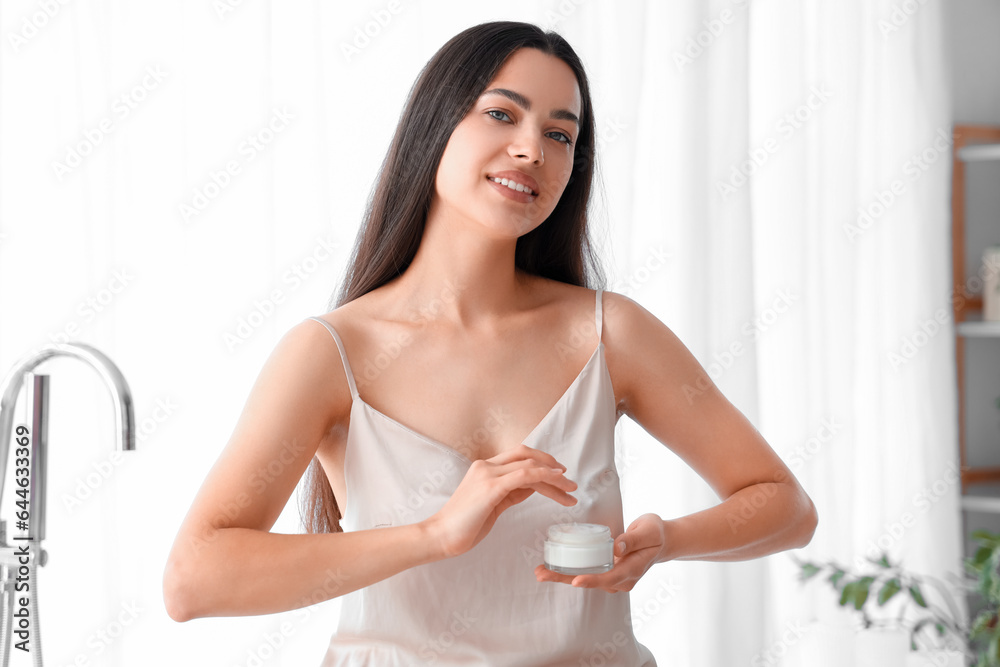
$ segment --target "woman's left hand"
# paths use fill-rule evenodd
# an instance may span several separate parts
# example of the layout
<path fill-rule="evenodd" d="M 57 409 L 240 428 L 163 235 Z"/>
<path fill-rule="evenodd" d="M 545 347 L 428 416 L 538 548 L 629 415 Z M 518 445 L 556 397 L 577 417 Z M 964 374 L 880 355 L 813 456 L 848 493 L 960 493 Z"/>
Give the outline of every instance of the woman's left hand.
<path fill-rule="evenodd" d="M 566 575 L 551 571 L 542 564 L 535 568 L 536 579 L 540 582 L 551 581 L 571 584 L 576 587 L 601 588 L 608 592 L 631 591 L 635 584 L 653 564 L 658 563 L 665 544 L 665 533 L 664 522 L 656 513 L 648 513 L 640 516 L 633 521 L 622 535 L 616 537 L 614 541 L 614 562 L 611 570 L 600 574 Z M 624 551 L 620 548 L 623 541 L 625 545 Z"/>

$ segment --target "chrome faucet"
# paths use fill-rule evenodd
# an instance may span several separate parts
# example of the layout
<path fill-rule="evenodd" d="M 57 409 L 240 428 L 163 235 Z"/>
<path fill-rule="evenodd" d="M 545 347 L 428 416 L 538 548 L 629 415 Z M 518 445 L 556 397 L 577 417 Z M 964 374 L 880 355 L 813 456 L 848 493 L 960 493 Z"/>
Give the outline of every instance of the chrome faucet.
<path fill-rule="evenodd" d="M 134 411 L 131 392 L 120 370 L 106 355 L 89 345 L 81 343 L 52 343 L 43 346 L 26 355 L 12 367 L 0 386 L 0 499 L 2 499 L 14 416 L 14 408 L 23 384 L 24 376 L 44 361 L 56 356 L 67 356 L 79 358 L 94 367 L 108 386 L 114 400 L 115 418 L 119 428 L 117 435 L 117 446 L 120 451 L 135 450 L 134 423 Z"/>
<path fill-rule="evenodd" d="M 48 376 L 35 376 L 31 373 L 39 364 L 55 356 L 75 357 L 91 365 L 106 383 L 113 397 L 117 430 L 117 448 L 121 451 L 135 451 L 134 408 L 130 389 L 118 367 L 104 354 L 89 345 L 81 343 L 49 343 L 27 354 L 13 366 L 0 385 L 0 500 L 2 500 L 14 418 L 14 411 L 26 377 L 31 377 L 32 381 L 28 388 L 28 408 L 34 423 L 31 429 L 31 465 L 29 487 L 31 537 L 22 538 L 23 544 L 16 548 L 7 544 L 6 521 L 0 520 L 0 638 L 0 666 L 7 667 L 14 638 L 11 625 L 15 598 L 13 585 L 16 576 L 27 572 L 30 579 L 30 652 L 34 667 L 42 667 L 41 648 L 37 601 L 37 565 L 45 565 L 46 555 L 40 544 L 45 532 L 45 466 L 47 455 Z"/>

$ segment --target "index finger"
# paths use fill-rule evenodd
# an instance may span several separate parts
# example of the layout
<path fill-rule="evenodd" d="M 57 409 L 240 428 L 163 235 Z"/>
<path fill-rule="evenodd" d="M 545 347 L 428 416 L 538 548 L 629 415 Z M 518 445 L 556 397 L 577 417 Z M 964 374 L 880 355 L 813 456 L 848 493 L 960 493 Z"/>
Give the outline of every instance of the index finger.
<path fill-rule="evenodd" d="M 502 464 L 526 458 L 532 458 L 550 467 L 556 467 L 560 468 L 565 472 L 568 468 L 559 462 L 555 457 L 548 453 L 538 449 L 522 444 L 517 447 L 499 454 L 487 460 L 495 464 Z"/>

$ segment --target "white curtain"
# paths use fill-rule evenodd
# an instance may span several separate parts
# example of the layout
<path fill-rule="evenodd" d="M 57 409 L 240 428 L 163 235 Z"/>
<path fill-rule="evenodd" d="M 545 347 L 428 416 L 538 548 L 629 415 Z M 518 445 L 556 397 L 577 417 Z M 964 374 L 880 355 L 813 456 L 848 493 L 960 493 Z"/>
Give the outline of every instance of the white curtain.
<path fill-rule="evenodd" d="M 962 573 L 959 497 L 950 224 L 951 118 L 941 2 L 870 2 L 768 2 L 755 4 L 751 23 L 751 148 L 773 135 L 780 147 L 754 176 L 751 189 L 756 307 L 760 313 L 781 290 L 796 295 L 794 305 L 758 340 L 759 427 L 772 444 L 798 467 L 795 471 L 815 499 L 821 519 L 816 536 L 803 555 L 856 565 L 883 549 L 909 569 L 944 579 Z M 767 621 L 773 642 L 787 621 L 817 620 L 833 625 L 846 616 L 834 613 L 834 592 L 818 581 L 796 595 L 787 559 L 769 559 L 766 578 L 774 603 Z M 779 122 L 794 126 L 784 139 Z"/>
<path fill-rule="evenodd" d="M 47 552 L 39 586 L 45 660 L 50 664 L 164 665 L 187 664 L 319 664 L 340 607 L 337 599 L 289 614 L 172 622 L 162 608 L 161 575 L 167 552 L 191 500 L 231 433 L 255 377 L 281 334 L 309 315 L 320 314 L 343 273 L 364 205 L 411 84 L 427 59 L 450 37 L 475 23 L 499 19 L 527 20 L 560 31 L 580 53 L 591 77 L 600 137 L 599 169 L 604 189 L 595 220 L 610 275 L 608 289 L 629 295 L 662 319 L 696 355 L 722 390 L 787 461 L 817 504 L 821 524 L 803 557 L 854 562 L 880 541 L 915 570 L 939 576 L 959 571 L 958 488 L 947 471 L 957 460 L 948 234 L 949 149 L 937 138 L 950 132 L 939 0 L 894 18 L 893 1 L 731 0 L 509 2 L 496 6 L 453 2 L 52 2 L 15 1 L 0 4 L 0 366 L 5 370 L 28 349 L 53 339 L 93 344 L 117 362 L 131 384 L 141 430 L 137 451 L 115 456 L 111 402 L 94 374 L 73 361 L 52 361 L 38 371 L 53 375 Z M 788 553 L 740 563 L 681 561 L 655 566 L 631 593 L 635 632 L 664 666 L 813 665 L 793 628 L 846 619 L 829 589 L 799 585 Z M 707 484 L 635 424 L 624 418 L 618 431 L 626 524 L 646 511 L 671 519 L 719 503 Z M 949 321 L 910 356 L 900 350 L 941 308 Z M 299 532 L 294 496 L 273 530 Z M 917 518 L 897 540 L 891 530 L 905 512 Z M 10 522 L 12 497 L 0 499 L 0 513 Z M 914 501 L 929 488 L 934 502 Z"/>
<path fill-rule="evenodd" d="M 817 505 L 821 524 L 801 557 L 859 567 L 882 548 L 913 571 L 941 577 L 961 573 L 949 233 L 950 119 L 940 2 L 925 2 L 903 12 L 896 2 L 758 2 L 650 3 L 644 31 L 649 73 L 643 70 L 636 137 L 647 144 L 632 159 L 631 209 L 611 218 L 617 242 L 630 253 L 618 266 L 635 270 L 651 247 L 663 247 L 672 260 L 634 296 L 679 334 L 725 393 L 790 465 Z M 797 568 L 786 553 L 758 560 L 734 563 L 668 563 L 638 587 L 632 603 L 656 596 L 658 579 L 675 584 L 676 595 L 648 628 L 658 658 L 675 665 L 820 665 L 825 657 L 810 625 L 849 626 L 855 619 L 837 606 L 836 594 L 825 583 L 797 584 Z M 637 513 L 656 508 L 665 518 L 701 509 L 718 501 L 704 483 L 630 422 L 626 443 L 657 461 L 636 466 L 626 483 Z M 844 646 L 836 664 L 845 665 L 854 647 Z"/>

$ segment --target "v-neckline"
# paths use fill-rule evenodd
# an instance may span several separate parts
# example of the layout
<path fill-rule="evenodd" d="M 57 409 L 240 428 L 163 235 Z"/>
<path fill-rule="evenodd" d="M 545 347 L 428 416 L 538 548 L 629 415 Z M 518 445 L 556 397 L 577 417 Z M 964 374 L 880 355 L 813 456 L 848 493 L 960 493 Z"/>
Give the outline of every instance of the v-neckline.
<path fill-rule="evenodd" d="M 421 433 L 378 410 L 364 400 L 358 393 L 355 399 L 370 411 L 424 441 L 439 448 L 443 449 L 471 465 L 473 461 L 453 447 Z M 553 413 L 559 408 L 571 391 L 578 383 L 603 347 L 603 341 L 599 341 L 598 345 L 584 366 L 557 400 L 530 432 L 520 440 L 524 443 L 531 439 L 548 420 Z"/>

